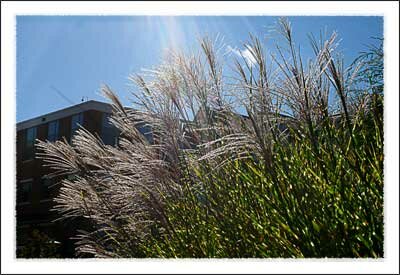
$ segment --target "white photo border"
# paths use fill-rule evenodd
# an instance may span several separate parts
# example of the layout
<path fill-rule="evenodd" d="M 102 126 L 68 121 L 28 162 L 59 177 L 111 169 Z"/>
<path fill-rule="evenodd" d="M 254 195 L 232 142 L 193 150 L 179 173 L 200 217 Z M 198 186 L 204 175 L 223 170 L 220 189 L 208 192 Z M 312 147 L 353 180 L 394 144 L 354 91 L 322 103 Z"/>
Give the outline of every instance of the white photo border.
<path fill-rule="evenodd" d="M 66 2 L 1 2 L 1 154 L 1 273 L 30 273 L 34 274 L 67 273 L 118 273 L 122 274 L 145 273 L 277 273 L 389 273 L 398 274 L 399 270 L 399 118 L 399 21 L 398 13 L 400 3 L 383 1 L 359 2 L 275 1 L 207 2 L 165 2 Z M 385 180 L 385 253 L 383 259 L 297 259 L 293 260 L 283 259 L 197 259 L 166 260 L 156 259 L 107 260 L 82 259 L 60 260 L 21 260 L 15 258 L 15 194 L 15 162 L 16 88 L 16 15 L 254 15 L 275 16 L 280 15 L 291 16 L 308 15 L 331 16 L 384 16 L 385 86 L 384 110 L 385 128 L 385 158 L 384 162 Z"/>

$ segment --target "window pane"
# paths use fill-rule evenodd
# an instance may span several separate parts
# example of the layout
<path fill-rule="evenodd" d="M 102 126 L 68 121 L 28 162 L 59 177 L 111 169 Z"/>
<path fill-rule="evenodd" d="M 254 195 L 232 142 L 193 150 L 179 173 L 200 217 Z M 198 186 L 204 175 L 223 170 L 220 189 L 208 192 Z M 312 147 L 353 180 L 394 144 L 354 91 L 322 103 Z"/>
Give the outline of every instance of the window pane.
<path fill-rule="evenodd" d="M 146 124 L 141 124 L 137 126 L 137 128 L 142 135 L 146 138 L 149 143 L 153 143 L 152 129 L 151 129 L 150 125 Z"/>
<path fill-rule="evenodd" d="M 104 113 L 103 115 L 102 124 L 102 135 L 101 135 L 103 143 L 107 145 L 111 145 L 113 146 L 117 144 L 118 132 L 117 128 L 113 125 L 110 121 L 111 114 Z"/>
<path fill-rule="evenodd" d="M 51 190 L 52 180 L 47 177 L 43 177 L 42 179 L 41 186 L 41 198 L 43 199 L 47 199 L 51 197 Z"/>
<path fill-rule="evenodd" d="M 71 135 L 75 134 L 76 131 L 79 127 L 79 125 L 83 125 L 83 113 L 80 113 L 73 116 L 72 115 L 71 124 Z"/>
<path fill-rule="evenodd" d="M 30 198 L 32 187 L 32 182 L 25 182 L 23 183 L 19 183 L 18 190 L 18 200 L 20 203 L 23 202 L 27 202 L 31 199 Z"/>
<path fill-rule="evenodd" d="M 102 124 L 103 122 L 103 128 L 109 128 L 113 127 L 112 123 L 110 122 L 111 114 L 105 113 L 103 115 L 103 119 Z"/>
<path fill-rule="evenodd" d="M 48 140 L 51 141 L 56 141 L 59 137 L 59 121 L 57 120 L 58 121 L 53 121 L 48 124 Z"/>
<path fill-rule="evenodd" d="M 36 137 L 36 127 L 32 127 L 32 128 L 27 129 L 26 134 L 26 138 L 24 152 L 24 159 L 32 159 L 34 156 L 34 145 Z"/>
<path fill-rule="evenodd" d="M 27 141 L 30 141 L 31 142 L 35 140 L 36 138 L 36 127 L 32 127 L 32 128 L 27 129 Z"/>

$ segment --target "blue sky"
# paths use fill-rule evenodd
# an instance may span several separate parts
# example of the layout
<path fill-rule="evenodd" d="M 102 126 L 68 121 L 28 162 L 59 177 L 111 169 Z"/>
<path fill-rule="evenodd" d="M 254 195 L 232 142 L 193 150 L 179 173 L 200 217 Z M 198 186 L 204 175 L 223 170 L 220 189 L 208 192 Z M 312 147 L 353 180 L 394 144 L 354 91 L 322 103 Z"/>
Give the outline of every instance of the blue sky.
<path fill-rule="evenodd" d="M 119 94 L 124 103 L 128 105 L 129 92 L 132 88 L 127 78 L 131 74 L 159 64 L 166 49 L 171 48 L 194 49 L 198 47 L 196 42 L 198 38 L 207 34 L 211 36 L 218 34 L 224 36 L 224 43 L 234 48 L 242 48 L 243 43 L 248 41 L 249 33 L 255 34 L 266 42 L 267 48 L 273 45 L 268 38 L 269 30 L 275 25 L 278 18 L 270 16 L 207 16 L 164 17 L 144 16 L 17 16 L 17 89 L 16 93 L 17 111 L 17 122 L 28 119 L 79 103 L 84 96 L 94 100 L 106 101 L 98 93 L 101 84 L 106 84 Z M 307 33 L 319 34 L 320 30 L 326 29 L 328 34 L 336 30 L 341 40 L 339 48 L 343 53 L 347 63 L 351 62 L 359 52 L 364 50 L 366 44 L 376 43 L 371 37 L 383 37 L 383 17 L 317 17 L 305 16 L 303 17 L 288 17 L 293 27 L 296 43 L 301 45 L 302 51 L 306 56 L 309 52 Z"/>

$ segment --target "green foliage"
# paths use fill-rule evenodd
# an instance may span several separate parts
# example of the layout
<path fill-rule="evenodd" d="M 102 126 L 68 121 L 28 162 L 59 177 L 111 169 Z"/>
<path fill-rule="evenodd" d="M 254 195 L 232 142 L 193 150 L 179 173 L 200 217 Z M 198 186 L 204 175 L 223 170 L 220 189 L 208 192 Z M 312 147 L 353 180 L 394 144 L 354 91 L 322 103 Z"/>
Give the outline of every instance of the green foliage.
<path fill-rule="evenodd" d="M 383 257 L 383 93 L 377 93 L 371 99 L 367 108 L 359 110 L 353 118 L 349 128 L 344 116 L 326 117 L 311 134 L 306 126 L 297 129 L 289 128 L 290 134 L 274 143 L 272 164 L 266 169 L 265 161 L 253 157 L 243 160 L 236 160 L 226 165 L 221 169 L 216 169 L 209 163 L 203 163 L 189 168 L 183 180 L 184 195 L 174 200 L 168 200 L 166 213 L 172 225 L 170 230 L 142 246 L 148 256 L 155 257 L 341 257 Z M 367 70 L 379 70 L 375 65 L 364 70 L 369 75 L 381 75 Z"/>
<path fill-rule="evenodd" d="M 361 52 L 359 56 L 353 61 L 353 66 L 360 62 L 361 65 L 360 71 L 358 74 L 357 81 L 362 82 L 367 85 L 368 90 L 373 93 L 383 93 L 384 79 L 383 75 L 384 69 L 383 39 L 375 38 L 376 41 L 378 41 L 378 45 L 372 45 L 368 46 L 368 50 L 364 52 Z"/>
<path fill-rule="evenodd" d="M 311 140 L 296 136 L 295 141 L 289 146 L 283 143 L 276 144 L 274 158 L 274 176 L 265 171 L 265 165 L 255 160 L 238 160 L 226 166 L 221 170 L 214 170 L 207 166 L 193 167 L 194 175 L 188 175 L 185 179 L 184 197 L 169 202 L 167 213 L 173 228 L 160 239 L 153 239 L 153 243 L 144 245 L 149 257 L 163 257 L 383 257 L 383 151 L 380 128 L 382 116 L 378 122 L 368 113 L 357 120 L 353 127 L 353 140 L 343 125 L 336 126 L 330 121 L 318 133 L 318 151 L 314 152 Z"/>

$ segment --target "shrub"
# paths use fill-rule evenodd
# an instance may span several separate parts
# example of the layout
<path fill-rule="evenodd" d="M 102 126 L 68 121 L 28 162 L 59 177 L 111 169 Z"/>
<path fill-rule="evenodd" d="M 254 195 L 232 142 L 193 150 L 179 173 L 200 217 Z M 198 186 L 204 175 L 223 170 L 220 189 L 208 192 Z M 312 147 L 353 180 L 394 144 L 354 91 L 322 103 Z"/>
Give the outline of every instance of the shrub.
<path fill-rule="evenodd" d="M 59 243 L 51 238 L 45 233 L 37 229 L 33 229 L 33 230 L 29 232 L 29 235 L 27 239 L 27 243 L 21 248 L 17 250 L 17 257 L 20 258 L 60 258 L 59 249 Z"/>
<path fill-rule="evenodd" d="M 43 157 L 57 174 L 75 174 L 75 180 L 62 180 L 57 209 L 64 218 L 80 216 L 91 221 L 92 231 L 80 234 L 77 253 L 89 253 L 97 257 L 383 257 L 383 87 L 376 89 L 376 82 L 368 80 L 381 75 L 382 66 L 371 66 L 370 56 L 375 63 L 383 58 L 378 50 L 360 58 L 346 71 L 342 61 L 335 55 L 336 33 L 321 43 L 310 37 L 315 57 L 305 65 L 296 48 L 289 22 L 281 18 L 278 29 L 286 41 L 286 48 L 278 47 L 269 64 L 263 45 L 256 37 L 250 37 L 250 42 L 244 45 L 251 55 L 232 60 L 238 77 L 224 77 L 222 61 L 218 54 L 222 45 L 207 38 L 200 41 L 202 53 L 191 55 L 172 52 L 166 61 L 147 75 L 136 75 L 131 77 L 142 92 L 135 94 L 135 109 L 125 109 L 110 88 L 104 86 L 102 91 L 113 102 L 114 112 L 111 122 L 122 132 L 119 143 L 115 148 L 106 145 L 82 128 L 69 146 L 68 142 L 38 143 Z M 135 127 L 144 123 L 151 127 L 154 142 L 148 142 Z M 245 115 L 237 114 L 245 109 Z"/>

